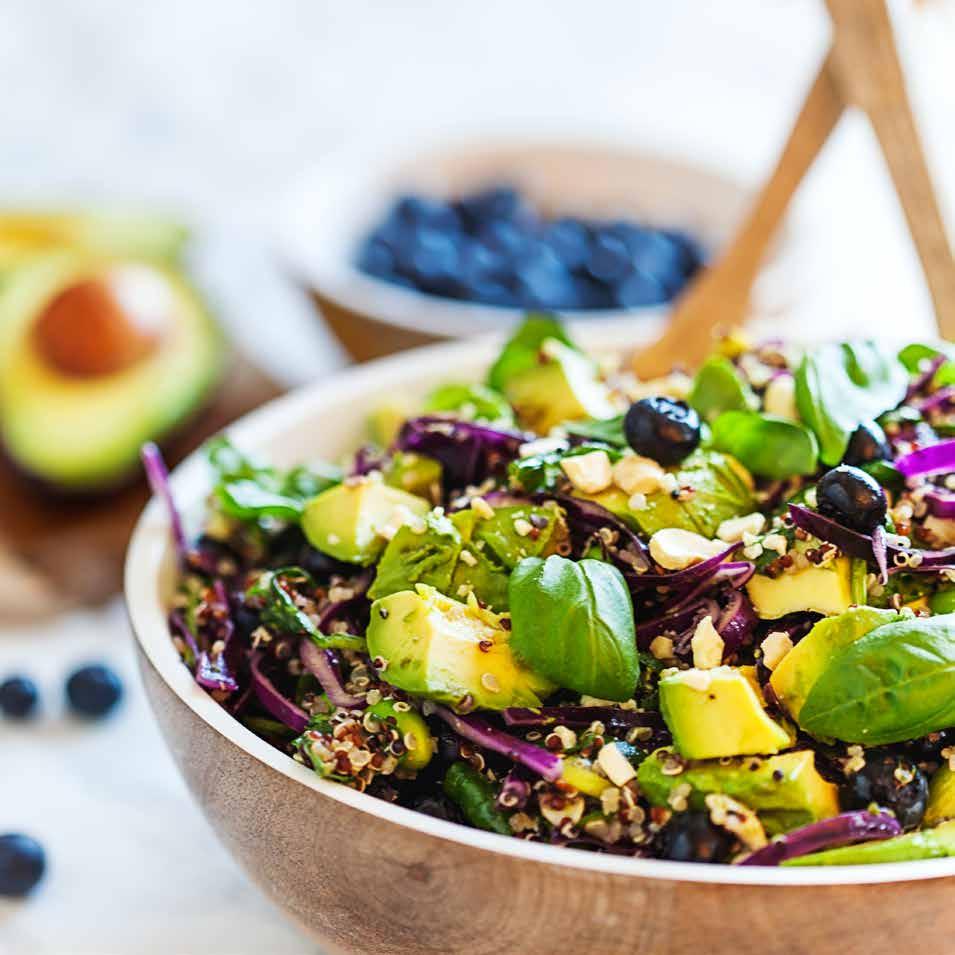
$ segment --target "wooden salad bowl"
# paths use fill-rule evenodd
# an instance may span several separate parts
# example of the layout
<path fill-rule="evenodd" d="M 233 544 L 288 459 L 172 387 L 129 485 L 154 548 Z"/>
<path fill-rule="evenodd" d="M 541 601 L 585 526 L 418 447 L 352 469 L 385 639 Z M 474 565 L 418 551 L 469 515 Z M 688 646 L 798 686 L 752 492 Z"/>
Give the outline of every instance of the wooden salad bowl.
<path fill-rule="evenodd" d="M 930 954 L 951 951 L 955 928 L 955 859 L 837 868 L 764 869 L 635 859 L 534 844 L 437 820 L 323 779 L 254 735 L 196 686 L 169 639 L 165 615 L 176 577 L 167 517 L 155 499 L 141 516 L 126 560 L 126 595 L 146 689 L 163 734 L 186 781 L 221 840 L 270 898 L 330 951 L 364 953 L 513 953 L 547 955 L 557 952 L 641 955 L 823 955 L 837 952 L 894 955 L 913 942 Z M 229 429 L 239 447 L 267 456 L 281 466 L 319 456 L 334 458 L 359 444 L 368 411 L 396 393 L 413 397 L 448 379 L 478 380 L 495 354 L 498 340 L 432 346 L 344 371 L 340 375 L 270 403 Z M 200 513 L 208 484 L 205 461 L 193 454 L 173 474 L 173 490 L 188 523 Z M 619 335 L 583 335 L 583 344 L 598 352 L 620 348 Z"/>

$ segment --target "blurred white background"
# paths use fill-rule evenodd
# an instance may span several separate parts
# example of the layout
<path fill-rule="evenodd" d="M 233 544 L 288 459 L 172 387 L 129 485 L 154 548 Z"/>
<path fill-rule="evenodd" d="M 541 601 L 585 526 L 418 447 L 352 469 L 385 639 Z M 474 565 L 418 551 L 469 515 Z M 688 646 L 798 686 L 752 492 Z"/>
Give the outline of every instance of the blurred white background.
<path fill-rule="evenodd" d="M 274 0 L 268 4 L 251 0 L 4 0 L 0 7 L 0 202 L 113 199 L 169 204 L 216 237 L 215 267 L 228 321 L 274 372 L 295 383 L 319 375 L 341 360 L 298 291 L 269 258 L 277 225 L 272 212 L 315 158 L 356 139 L 403 145 L 441 130 L 537 133 L 557 129 L 638 142 L 715 166 L 754 186 L 771 165 L 826 43 L 827 21 L 814 0 L 668 0 L 455 0 Z M 244 880 L 189 800 L 151 726 L 132 668 L 122 614 L 116 608 L 104 615 L 83 615 L 54 628 L 0 634 L 0 672 L 23 666 L 41 674 L 52 696 L 70 662 L 95 653 L 123 666 L 131 703 L 112 724 L 81 732 L 53 717 L 34 729 L 0 728 L 0 830 L 28 829 L 48 845 L 51 875 L 26 904 L 0 906 L 0 952 L 297 953 L 315 950 Z M 863 331 L 902 329 L 913 335 L 931 329 L 927 299 L 899 211 L 866 122 L 850 116 L 814 170 L 792 211 L 808 258 L 792 281 L 805 296 L 795 327 Z M 955 80 L 950 53 L 955 36 L 953 4 L 940 2 L 900 7 L 900 33 L 931 164 L 949 212 L 955 212 L 955 164 L 943 160 L 955 146 Z"/>

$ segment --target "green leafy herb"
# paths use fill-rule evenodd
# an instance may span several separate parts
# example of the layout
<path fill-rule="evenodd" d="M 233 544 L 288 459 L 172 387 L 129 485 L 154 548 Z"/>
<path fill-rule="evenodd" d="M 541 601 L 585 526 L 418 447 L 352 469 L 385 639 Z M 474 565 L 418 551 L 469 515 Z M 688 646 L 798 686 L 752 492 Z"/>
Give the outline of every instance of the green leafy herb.
<path fill-rule="evenodd" d="M 206 454 L 217 476 L 213 493 L 222 511 L 227 515 L 242 521 L 257 521 L 265 517 L 291 521 L 298 520 L 307 501 L 322 491 L 340 482 L 342 476 L 340 470 L 325 466 L 321 470 L 299 466 L 286 472 L 260 465 L 237 450 L 223 435 L 207 443 Z"/>
<path fill-rule="evenodd" d="M 919 737 L 955 724 L 955 614 L 927 618 L 909 618 L 877 627 L 833 657 L 811 689 L 799 714 L 800 727 L 813 735 L 869 745 L 889 744 Z"/>
<path fill-rule="evenodd" d="M 909 377 L 904 365 L 895 357 L 872 342 L 825 344 L 807 352 L 795 376 L 796 400 L 801 419 L 815 434 L 818 439 L 822 463 L 830 466 L 837 465 L 844 455 L 851 435 L 862 422 L 876 418 L 902 401 L 907 389 Z"/>
<path fill-rule="evenodd" d="M 503 393 L 510 379 L 535 366 L 538 361 L 538 354 L 544 342 L 549 339 L 554 339 L 571 348 L 577 350 L 560 321 L 549 314 L 527 314 L 523 322 L 505 345 L 489 372 L 487 382 L 489 387 Z"/>
<path fill-rule="evenodd" d="M 515 460 L 509 465 L 508 472 L 511 485 L 527 493 L 554 490 L 563 475 L 561 461 L 567 458 L 601 450 L 606 452 L 612 461 L 618 460 L 621 455 L 619 449 L 601 443 L 587 442 L 575 447 L 546 452 Z"/>
<path fill-rule="evenodd" d="M 322 634 L 306 612 L 297 605 L 295 598 L 295 588 L 305 585 L 311 589 L 316 586 L 310 574 L 302 568 L 292 566 L 280 568 L 264 574 L 247 590 L 245 598 L 248 602 L 261 605 L 261 620 L 264 625 L 278 632 L 308 637 L 321 649 L 349 649 L 365 652 L 367 644 L 364 638 L 348 634 Z"/>
<path fill-rule="evenodd" d="M 947 344 L 943 343 L 937 346 L 920 343 L 912 343 L 901 350 L 898 356 L 899 360 L 913 376 L 921 373 L 924 361 L 929 361 L 942 357 L 946 359 L 939 365 L 932 378 L 932 384 L 935 388 L 955 384 L 955 348 Z"/>
<path fill-rule="evenodd" d="M 589 419 L 567 422 L 563 426 L 568 434 L 623 449 L 628 446 L 624 434 L 623 425 L 624 415 L 620 414 L 611 418 L 603 419 Z"/>
<path fill-rule="evenodd" d="M 731 454 L 752 473 L 769 478 L 782 479 L 798 475 L 812 475 L 818 468 L 818 445 L 814 434 L 798 423 L 779 417 L 757 412 L 736 410 L 723 412 L 712 423 L 711 444 L 719 450 Z"/>
<path fill-rule="evenodd" d="M 424 412 L 456 413 L 469 420 L 484 422 L 502 427 L 511 427 L 515 424 L 513 410 L 504 395 L 489 387 L 479 384 L 445 384 L 433 390 L 425 400 Z"/>
<path fill-rule="evenodd" d="M 520 562 L 511 575 L 509 586 L 512 631 L 511 647 L 531 668 L 563 687 L 609 700 L 623 701 L 632 697 L 640 672 L 635 636 L 633 610 L 629 591 L 620 572 L 610 564 L 598 560 L 586 559 L 577 562 L 554 555 L 544 559 L 531 557 Z"/>
<path fill-rule="evenodd" d="M 728 411 L 752 411 L 758 407 L 758 399 L 747 382 L 743 379 L 731 361 L 722 356 L 714 356 L 701 366 L 694 379 L 688 399 L 688 403 L 705 421 L 712 422 L 721 414 Z"/>
<path fill-rule="evenodd" d="M 443 786 L 445 794 L 459 807 L 466 820 L 475 827 L 505 835 L 513 835 L 508 820 L 508 816 L 496 807 L 494 787 L 488 779 L 471 766 L 463 762 L 455 762 L 449 768 L 445 776 Z"/>

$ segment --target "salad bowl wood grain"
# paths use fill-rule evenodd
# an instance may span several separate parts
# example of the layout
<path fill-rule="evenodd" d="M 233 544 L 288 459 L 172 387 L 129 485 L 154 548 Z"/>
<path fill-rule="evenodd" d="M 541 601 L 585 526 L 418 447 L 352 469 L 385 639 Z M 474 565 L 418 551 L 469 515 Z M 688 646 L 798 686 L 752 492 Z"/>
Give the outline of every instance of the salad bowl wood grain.
<path fill-rule="evenodd" d="M 704 952 L 744 955 L 820 955 L 836 952 L 894 955 L 915 941 L 928 953 L 951 952 L 955 928 L 955 859 L 856 867 L 779 869 L 718 866 L 636 859 L 537 845 L 440 821 L 324 780 L 248 731 L 195 684 L 170 641 L 165 616 L 176 575 L 167 516 L 154 500 L 140 519 L 126 559 L 126 596 L 146 690 L 174 759 L 214 829 L 247 872 L 288 915 L 320 939 L 329 951 L 364 953 L 586 953 L 642 955 L 699 955 Z M 433 346 L 359 367 L 268 404 L 229 429 L 238 446 L 285 465 L 315 457 L 334 458 L 359 444 L 366 414 L 388 396 L 421 394 L 441 381 L 478 379 L 495 353 L 496 339 Z M 172 489 L 187 518 L 200 512 L 209 485 L 204 460 L 195 454 L 173 473 Z M 640 342 L 601 332 L 582 336 L 582 344 L 598 352 L 632 347 Z"/>

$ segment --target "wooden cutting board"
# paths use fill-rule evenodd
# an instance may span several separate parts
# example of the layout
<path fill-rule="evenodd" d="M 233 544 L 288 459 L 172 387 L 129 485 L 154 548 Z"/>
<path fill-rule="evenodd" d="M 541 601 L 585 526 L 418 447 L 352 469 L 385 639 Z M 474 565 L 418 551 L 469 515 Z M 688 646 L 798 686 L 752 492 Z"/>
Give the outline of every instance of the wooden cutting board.
<path fill-rule="evenodd" d="M 143 479 L 99 497 L 68 499 L 54 496 L 20 474 L 6 461 L 0 461 L 0 623 L 40 618 L 71 607 L 101 603 L 121 590 L 124 549 L 137 517 L 149 496 Z M 199 446 L 205 439 L 248 411 L 281 393 L 282 388 L 242 356 L 236 356 L 215 398 L 200 415 L 163 449 L 171 466 Z"/>

